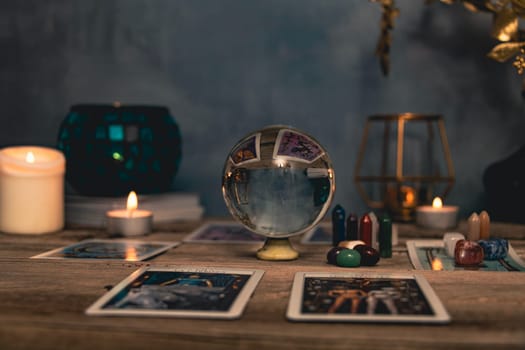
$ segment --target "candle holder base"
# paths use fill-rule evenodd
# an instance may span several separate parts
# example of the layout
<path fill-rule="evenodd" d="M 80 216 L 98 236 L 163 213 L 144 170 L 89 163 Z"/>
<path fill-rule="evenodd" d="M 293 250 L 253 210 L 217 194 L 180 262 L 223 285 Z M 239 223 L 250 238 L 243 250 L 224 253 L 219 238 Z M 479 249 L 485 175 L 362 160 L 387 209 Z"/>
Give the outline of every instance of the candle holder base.
<path fill-rule="evenodd" d="M 262 260 L 281 261 L 285 261 L 294 260 L 298 258 L 299 254 L 292 246 L 289 238 L 267 238 L 265 242 L 263 247 L 258 250 L 256 255 L 258 259 Z"/>

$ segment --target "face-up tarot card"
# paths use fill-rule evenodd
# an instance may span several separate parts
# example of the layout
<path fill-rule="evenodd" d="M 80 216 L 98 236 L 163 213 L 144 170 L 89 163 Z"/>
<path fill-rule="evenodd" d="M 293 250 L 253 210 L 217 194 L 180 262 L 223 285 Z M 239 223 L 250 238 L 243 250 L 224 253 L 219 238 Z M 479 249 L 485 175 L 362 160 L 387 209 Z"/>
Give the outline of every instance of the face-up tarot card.
<path fill-rule="evenodd" d="M 184 242 L 213 243 L 258 243 L 263 242 L 265 238 L 252 232 L 239 223 L 233 222 L 221 222 L 210 222 L 202 225 L 184 239 Z"/>
<path fill-rule="evenodd" d="M 142 316 L 160 316 L 198 318 L 213 318 L 234 319 L 240 317 L 264 272 L 259 270 L 181 267 L 174 268 L 164 267 L 144 267 L 134 272 L 107 293 L 85 311 L 89 315 Z"/>
<path fill-rule="evenodd" d="M 88 260 L 100 260 L 104 259 L 134 261 L 143 261 L 160 254 L 180 244 L 179 242 L 146 242 L 131 240 L 118 240 L 96 239 L 82 241 L 68 246 L 55 249 L 32 257 L 42 259 L 65 259 Z"/>
<path fill-rule="evenodd" d="M 236 149 L 231 152 L 231 158 L 233 162 L 237 165 L 244 164 L 250 162 L 256 161 L 260 159 L 260 138 L 261 134 L 257 132 L 257 134 L 248 138 L 238 145 Z"/>
<path fill-rule="evenodd" d="M 279 131 L 276 141 L 273 157 L 275 158 L 280 157 L 300 161 L 307 163 L 311 163 L 323 155 L 324 153 L 318 143 L 304 135 L 288 129 L 284 129 Z"/>
<path fill-rule="evenodd" d="M 351 322 L 410 322 L 433 323 L 446 323 L 450 321 L 450 317 L 439 299 L 425 278 L 421 275 L 390 273 L 314 273 L 298 272 L 295 276 L 286 316 L 291 320 L 298 321 L 328 321 Z"/>

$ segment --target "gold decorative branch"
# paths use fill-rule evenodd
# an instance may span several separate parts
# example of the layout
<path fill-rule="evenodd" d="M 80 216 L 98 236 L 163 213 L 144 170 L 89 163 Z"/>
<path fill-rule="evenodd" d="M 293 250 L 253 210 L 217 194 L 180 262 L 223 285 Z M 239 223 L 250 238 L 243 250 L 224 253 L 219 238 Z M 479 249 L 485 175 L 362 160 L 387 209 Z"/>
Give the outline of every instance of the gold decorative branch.
<path fill-rule="evenodd" d="M 449 5 L 456 3 L 462 3 L 466 9 L 472 12 L 482 12 L 492 14 L 493 18 L 491 32 L 491 36 L 500 42 L 486 55 L 490 58 L 502 63 L 514 58 L 513 66 L 517 69 L 518 74 L 522 74 L 525 70 L 525 31 L 518 28 L 520 20 L 525 18 L 525 0 L 425 0 L 425 4 L 431 4 L 436 2 L 440 2 Z M 398 16 L 399 12 L 395 5 L 395 0 L 369 0 L 380 3 L 382 7 L 381 31 L 377 46 L 376 53 L 380 59 L 381 69 L 384 75 L 388 75 L 389 69 L 389 54 L 391 42 L 391 31 L 393 27 L 394 19 Z"/>
<path fill-rule="evenodd" d="M 399 11 L 394 4 L 394 0 L 371 0 L 375 2 L 380 2 L 382 7 L 381 28 L 381 33 L 377 44 L 375 53 L 379 56 L 381 69 L 384 75 L 388 75 L 389 71 L 390 64 L 389 55 L 391 43 L 392 39 L 391 32 L 394 26 L 394 19 L 399 15 Z"/>

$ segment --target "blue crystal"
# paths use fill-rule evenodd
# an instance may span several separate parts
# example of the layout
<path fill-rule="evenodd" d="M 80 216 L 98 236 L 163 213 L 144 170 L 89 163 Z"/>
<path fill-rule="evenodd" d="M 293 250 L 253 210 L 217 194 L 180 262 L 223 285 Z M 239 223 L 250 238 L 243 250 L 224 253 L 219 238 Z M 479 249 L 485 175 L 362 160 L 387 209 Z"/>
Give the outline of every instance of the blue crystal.
<path fill-rule="evenodd" d="M 508 244 L 507 240 L 499 238 L 487 240 L 479 240 L 478 243 L 482 248 L 484 253 L 484 260 L 497 260 L 502 259 L 506 257 L 508 253 Z"/>

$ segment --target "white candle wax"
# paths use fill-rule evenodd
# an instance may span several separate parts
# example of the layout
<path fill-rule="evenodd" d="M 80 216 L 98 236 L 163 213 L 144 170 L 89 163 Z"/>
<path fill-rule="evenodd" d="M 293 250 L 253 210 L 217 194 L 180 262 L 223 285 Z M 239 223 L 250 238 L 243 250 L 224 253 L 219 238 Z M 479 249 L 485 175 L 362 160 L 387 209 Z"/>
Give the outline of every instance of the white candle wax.
<path fill-rule="evenodd" d="M 153 216 L 151 211 L 143 210 L 135 210 L 131 213 L 127 210 L 121 209 L 123 210 L 112 210 L 107 212 L 107 229 L 110 234 L 121 234 L 125 236 L 133 236 L 142 235 L 152 232 Z"/>
<path fill-rule="evenodd" d="M 8 233 L 21 234 L 40 234 L 60 231 L 64 225 L 64 185 L 65 159 L 62 152 L 49 148 L 34 146 L 16 146 L 0 149 L 0 231 Z"/>
<path fill-rule="evenodd" d="M 425 206 L 418 206 L 416 209 L 416 224 L 422 227 L 430 228 L 443 229 L 455 228 L 457 224 L 458 206 L 452 206 L 427 205 Z"/>
<path fill-rule="evenodd" d="M 141 210 L 137 209 L 138 205 L 138 200 L 134 191 L 131 191 L 128 197 L 126 209 L 109 210 L 106 214 L 108 232 L 112 234 L 120 234 L 126 236 L 132 236 L 143 235 L 151 232 L 153 224 L 153 212 L 146 210 Z"/>

